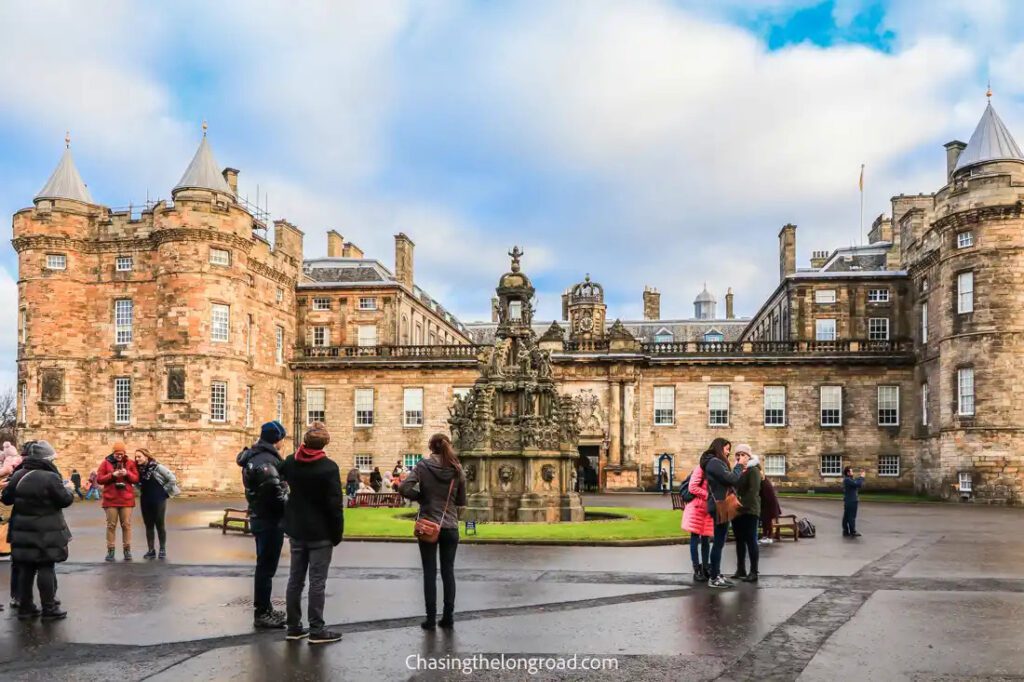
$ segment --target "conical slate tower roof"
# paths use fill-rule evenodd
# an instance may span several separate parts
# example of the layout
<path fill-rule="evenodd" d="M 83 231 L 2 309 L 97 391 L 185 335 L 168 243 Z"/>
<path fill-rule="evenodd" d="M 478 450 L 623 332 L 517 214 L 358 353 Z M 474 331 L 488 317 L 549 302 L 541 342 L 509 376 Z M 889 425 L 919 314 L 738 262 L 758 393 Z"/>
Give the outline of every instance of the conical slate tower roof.
<path fill-rule="evenodd" d="M 1005 125 L 989 102 L 966 148 L 961 154 L 954 170 L 959 170 L 981 163 L 999 160 L 1015 160 L 1024 161 L 1024 155 Z"/>
<path fill-rule="evenodd" d="M 36 195 L 34 199 L 68 199 L 88 203 L 94 203 L 92 198 L 75 165 L 70 149 L 69 140 L 66 139 L 67 146 L 56 168 L 45 185 Z"/>
<path fill-rule="evenodd" d="M 186 189 L 202 189 L 220 192 L 227 194 L 232 194 L 231 190 L 220 171 L 204 133 L 199 148 L 182 177 L 171 192 Z"/>
<path fill-rule="evenodd" d="M 716 302 L 715 298 L 708 290 L 705 283 L 703 290 L 699 293 L 693 303 Z"/>

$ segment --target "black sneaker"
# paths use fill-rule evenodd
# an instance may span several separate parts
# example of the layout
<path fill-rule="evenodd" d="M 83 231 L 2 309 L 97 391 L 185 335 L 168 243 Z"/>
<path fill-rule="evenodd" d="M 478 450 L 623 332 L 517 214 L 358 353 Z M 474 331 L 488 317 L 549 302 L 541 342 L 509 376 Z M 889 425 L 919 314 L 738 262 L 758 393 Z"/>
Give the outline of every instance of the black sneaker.
<path fill-rule="evenodd" d="M 166 555 L 167 557 L 166 550 L 162 547 L 161 547 L 158 554 L 158 559 L 161 560 L 166 560 Z"/>
<path fill-rule="evenodd" d="M 442 617 L 437 623 L 437 626 L 443 629 L 449 629 L 449 630 L 454 628 L 454 622 L 453 615 L 447 615 Z"/>
<path fill-rule="evenodd" d="M 851 533 L 851 537 L 862 537 L 862 534 L 859 532 L 853 531 L 855 532 Z"/>
<path fill-rule="evenodd" d="M 743 582 L 754 583 L 758 582 L 758 572 L 752 572 L 742 579 Z"/>
<path fill-rule="evenodd" d="M 68 616 L 67 612 L 57 607 L 51 610 L 44 610 L 41 615 L 42 621 L 51 621 L 64 619 Z"/>
<path fill-rule="evenodd" d="M 309 630 L 303 627 L 299 626 L 294 628 L 289 627 L 287 631 L 286 638 L 287 641 L 294 641 L 303 639 L 309 637 Z"/>
<path fill-rule="evenodd" d="M 147 560 L 151 560 L 156 558 L 156 551 L 152 549 L 150 549 L 143 555 L 143 559 Z"/>
<path fill-rule="evenodd" d="M 28 608 L 19 608 L 18 613 L 18 620 L 30 620 L 35 618 L 41 615 L 41 610 L 33 606 L 34 607 Z"/>
<path fill-rule="evenodd" d="M 277 616 L 277 612 L 271 611 L 260 613 L 254 615 L 254 627 L 257 629 L 281 629 L 285 628 L 285 621 Z"/>
<path fill-rule="evenodd" d="M 735 580 L 741 580 L 747 577 L 746 571 L 738 571 L 728 578 Z"/>
<path fill-rule="evenodd" d="M 314 633 L 310 633 L 308 637 L 308 641 L 310 645 L 325 644 L 341 641 L 343 634 L 325 629 Z"/>
<path fill-rule="evenodd" d="M 420 624 L 421 628 L 425 630 L 431 630 L 431 631 L 436 629 L 436 623 L 434 618 L 428 618 Z"/>

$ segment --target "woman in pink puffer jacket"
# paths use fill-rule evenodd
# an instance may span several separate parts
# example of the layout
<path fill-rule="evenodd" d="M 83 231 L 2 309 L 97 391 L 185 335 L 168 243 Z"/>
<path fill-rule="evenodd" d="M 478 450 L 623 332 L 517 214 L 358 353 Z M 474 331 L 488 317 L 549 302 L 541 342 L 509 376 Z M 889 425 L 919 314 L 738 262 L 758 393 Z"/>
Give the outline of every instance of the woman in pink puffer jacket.
<path fill-rule="evenodd" d="M 709 572 L 710 540 L 714 533 L 714 521 L 707 510 L 707 501 L 708 495 L 702 467 L 697 465 L 690 476 L 689 491 L 695 498 L 685 505 L 681 526 L 683 530 L 690 531 L 690 550 L 695 582 L 708 582 Z"/>
<path fill-rule="evenodd" d="M 10 442 L 5 441 L 0 452 L 0 480 L 10 476 L 15 468 L 21 463 L 22 459 L 17 450 Z"/>

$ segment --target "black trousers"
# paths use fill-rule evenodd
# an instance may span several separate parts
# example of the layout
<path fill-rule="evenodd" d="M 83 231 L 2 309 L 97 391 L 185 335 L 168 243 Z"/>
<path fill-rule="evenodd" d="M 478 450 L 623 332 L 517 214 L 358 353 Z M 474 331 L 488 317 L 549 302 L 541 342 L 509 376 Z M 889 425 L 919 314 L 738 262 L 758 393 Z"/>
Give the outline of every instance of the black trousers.
<path fill-rule="evenodd" d="M 842 520 L 843 535 L 851 535 L 856 532 L 856 520 L 858 509 L 858 502 L 844 502 L 844 512 Z"/>
<path fill-rule="evenodd" d="M 254 608 L 257 614 L 266 613 L 272 609 L 271 599 L 272 587 L 272 580 L 277 570 L 283 545 L 284 533 L 282 527 L 278 524 L 269 525 L 256 521 L 251 526 L 256 545 L 257 555 L 254 583 Z"/>
<path fill-rule="evenodd" d="M 311 632 L 316 633 L 323 631 L 325 623 L 323 615 L 325 602 L 326 581 L 334 547 L 328 542 L 318 542 L 310 543 L 290 538 L 290 570 L 286 593 L 287 625 L 291 628 L 301 627 L 302 618 L 301 599 L 307 573 L 309 577 L 309 588 L 307 600 L 308 618 Z"/>
<path fill-rule="evenodd" d="M 18 562 L 12 562 L 10 573 L 10 595 L 12 601 L 20 601 L 20 593 L 21 587 L 20 582 L 21 564 Z"/>
<path fill-rule="evenodd" d="M 437 557 L 440 553 L 440 567 L 443 586 L 443 617 L 450 617 L 454 611 L 456 588 L 454 564 L 459 541 L 459 529 L 442 528 L 437 543 L 419 542 L 419 546 L 424 576 L 424 595 L 427 619 L 436 618 L 437 610 Z"/>
<path fill-rule="evenodd" d="M 736 541 L 737 561 L 737 573 L 746 573 L 746 560 L 748 553 L 750 558 L 750 573 L 757 573 L 759 562 L 759 546 L 757 540 L 758 517 L 751 514 L 739 514 L 732 522 Z"/>
<path fill-rule="evenodd" d="M 145 528 L 147 544 L 149 550 L 154 550 L 154 546 L 155 535 L 159 540 L 159 545 L 162 549 L 166 547 L 166 538 L 165 519 L 167 499 L 162 499 L 157 501 L 146 500 L 141 505 L 141 510 Z"/>
<path fill-rule="evenodd" d="M 18 572 L 20 610 L 24 611 L 31 610 L 34 606 L 34 594 L 33 587 L 37 582 L 40 596 L 40 601 L 44 611 L 51 611 L 56 609 L 56 599 L 57 583 L 54 563 L 36 563 L 18 562 L 19 567 Z"/>

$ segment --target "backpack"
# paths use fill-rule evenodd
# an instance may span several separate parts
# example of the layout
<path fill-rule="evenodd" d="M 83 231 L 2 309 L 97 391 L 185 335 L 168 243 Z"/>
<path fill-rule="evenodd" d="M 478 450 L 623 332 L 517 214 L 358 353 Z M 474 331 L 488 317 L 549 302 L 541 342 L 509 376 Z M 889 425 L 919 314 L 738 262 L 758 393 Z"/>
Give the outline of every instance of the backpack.
<path fill-rule="evenodd" d="M 679 493 L 681 501 L 685 504 L 693 501 L 696 497 L 689 491 L 690 482 L 692 474 L 691 476 L 687 476 L 680 485 Z"/>
<path fill-rule="evenodd" d="M 816 527 L 810 520 L 805 517 L 798 520 L 798 536 L 801 538 L 814 538 L 816 535 Z"/>

